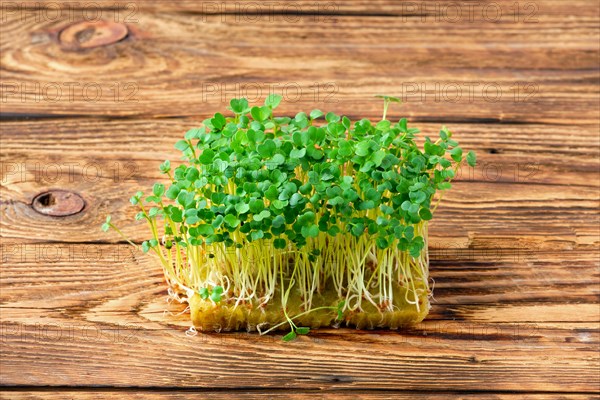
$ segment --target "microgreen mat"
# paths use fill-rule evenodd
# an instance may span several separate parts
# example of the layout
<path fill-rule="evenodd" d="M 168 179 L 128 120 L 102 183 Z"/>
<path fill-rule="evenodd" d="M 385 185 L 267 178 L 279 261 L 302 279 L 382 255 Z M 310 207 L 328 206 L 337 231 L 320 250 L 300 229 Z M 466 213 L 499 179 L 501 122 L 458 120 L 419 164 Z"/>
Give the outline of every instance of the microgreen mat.
<path fill-rule="evenodd" d="M 474 167 L 476 154 L 464 152 L 448 129 L 443 127 L 435 138 L 419 138 L 419 129 L 409 126 L 405 117 L 394 123 L 386 118 L 388 106 L 399 99 L 383 95 L 383 118 L 375 123 L 365 118 L 354 122 L 345 116 L 314 110 L 290 116 L 275 116 L 274 111 L 281 101 L 281 96 L 270 94 L 262 106 L 250 106 L 246 99 L 231 99 L 227 114 L 217 113 L 197 127 L 189 130 L 174 146 L 182 152 L 183 162 L 175 166 L 166 160 L 160 167 L 167 183 L 156 183 L 150 193 L 137 192 L 130 201 L 140 209 L 135 219 L 147 221 L 151 237 L 141 244 L 141 249 L 156 255 L 162 263 L 168 283 L 174 291 L 202 302 L 203 307 L 242 307 L 259 311 L 271 303 L 280 308 L 279 321 L 269 320 L 266 331 L 288 324 L 292 329 L 284 341 L 309 332 L 309 328 L 297 325 L 294 321 L 314 312 L 332 313 L 334 319 L 350 321 L 367 307 L 382 313 L 410 307 L 421 313 L 426 304 L 418 299 L 429 295 L 428 272 L 427 230 L 443 192 L 451 188 L 451 183 L 463 161 Z M 108 217 L 103 229 L 113 228 L 122 235 Z M 328 302 L 313 303 L 328 291 Z M 295 298 L 294 316 L 287 304 Z M 247 329 L 261 328 L 248 324 Z"/>

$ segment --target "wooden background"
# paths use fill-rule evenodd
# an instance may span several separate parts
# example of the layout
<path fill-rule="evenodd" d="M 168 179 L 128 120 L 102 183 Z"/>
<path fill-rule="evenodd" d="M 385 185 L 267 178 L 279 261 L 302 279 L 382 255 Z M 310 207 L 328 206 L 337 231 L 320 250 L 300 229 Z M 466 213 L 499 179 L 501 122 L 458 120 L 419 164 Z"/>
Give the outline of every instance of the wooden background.
<path fill-rule="evenodd" d="M 411 398 L 577 399 L 600 398 L 599 163 L 599 4 L 594 0 L 474 1 L 457 3 L 377 0 L 271 2 L 267 3 L 179 1 L 129 1 L 61 2 L 36 1 L 1 2 L 1 252 L 0 299 L 1 339 L 0 380 L 2 398 L 198 398 L 322 398 L 407 399 Z M 380 93 L 405 96 L 404 106 L 391 109 L 392 118 L 405 116 L 432 136 L 445 123 L 466 147 L 478 151 L 479 165 L 472 173 L 464 171 L 438 211 L 431 229 L 431 275 L 435 280 L 435 298 L 429 319 L 413 329 L 398 332 L 325 329 L 284 345 L 278 335 L 261 337 L 244 333 L 185 335 L 189 322 L 180 304 L 168 304 L 159 264 L 98 230 L 107 213 L 134 240 L 144 240 L 144 228 L 133 221 L 128 196 L 160 179 L 157 166 L 164 159 L 178 160 L 172 145 L 191 126 L 224 107 L 229 97 L 245 95 L 262 100 L 271 88 L 285 97 L 280 114 L 319 108 L 357 117 L 379 118 L 382 104 L 371 96 Z M 72 194 L 71 200 L 41 209 L 45 212 L 62 209 L 68 216 L 47 215 L 32 209 L 37 195 L 59 188 Z"/>

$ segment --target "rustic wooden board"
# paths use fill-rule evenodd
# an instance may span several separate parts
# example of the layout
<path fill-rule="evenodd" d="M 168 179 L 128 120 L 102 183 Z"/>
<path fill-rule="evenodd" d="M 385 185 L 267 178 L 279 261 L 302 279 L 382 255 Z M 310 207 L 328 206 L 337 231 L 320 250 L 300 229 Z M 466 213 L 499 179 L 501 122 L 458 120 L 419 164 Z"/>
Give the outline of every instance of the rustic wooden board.
<path fill-rule="evenodd" d="M 595 123 L 597 119 L 597 43 L 600 38 L 595 18 L 590 16 L 589 6 L 571 9 L 570 18 L 559 15 L 540 15 L 536 24 L 508 19 L 500 23 L 469 21 L 427 23 L 416 17 L 408 19 L 402 16 L 334 16 L 326 21 L 312 22 L 309 15 L 292 24 L 281 15 L 247 24 L 223 22 L 218 15 L 211 18 L 198 14 L 138 12 L 136 23 L 128 24 L 130 35 L 112 45 L 80 50 L 66 49 L 59 41 L 59 31 L 74 22 L 68 13 L 61 18 L 50 19 L 40 10 L 29 10 L 34 15 L 24 19 L 20 12 L 6 14 L 1 35 L 12 38 L 2 42 L 3 112 L 9 115 L 52 115 L 175 116 L 213 113 L 223 108 L 226 98 L 243 95 L 263 99 L 270 90 L 283 93 L 288 103 L 281 108 L 286 112 L 311 105 L 336 111 L 351 110 L 350 115 L 379 117 L 381 105 L 370 96 L 379 92 L 403 96 L 410 105 L 410 116 L 452 121 L 461 120 L 566 123 L 576 111 L 580 123 Z"/>
<path fill-rule="evenodd" d="M 319 399 L 386 400 L 427 399 L 464 399 L 511 400 L 515 399 L 524 400 L 586 400 L 598 398 L 589 395 L 579 394 L 522 394 L 500 393 L 467 393 L 445 392 L 436 393 L 410 392 L 404 392 L 378 393 L 353 391 L 349 393 L 331 391 L 327 392 L 317 391 L 299 391 L 280 393 L 272 391 L 242 391 L 231 393 L 218 391 L 209 392 L 205 391 L 199 392 L 171 390 L 165 391 L 147 392 L 136 390 L 118 391 L 100 390 L 91 391 L 64 391 L 50 392 L 46 391 L 14 392 L 0 392 L 0 395 L 14 399 L 63 399 L 67 398 L 75 400 L 102 399 L 120 399 L 126 396 L 138 399 L 147 399 L 151 400 L 164 399 L 170 400 L 177 399 L 242 399 L 242 400 L 259 398 L 278 399 L 302 399 L 306 398 Z"/>
<path fill-rule="evenodd" d="M 47 1 L 0 2 L 1 140 L 0 153 L 0 319 L 1 339 L 0 376 L 1 398 L 367 398 L 597 399 L 600 392 L 600 197 L 598 47 L 600 36 L 598 2 L 585 0 L 520 3 L 514 16 L 515 1 L 481 1 L 475 7 L 500 7 L 505 15 L 496 23 L 480 18 L 451 21 L 439 2 L 354 1 L 321 3 L 305 0 L 269 4 L 269 10 L 248 8 L 255 2 L 214 2 L 178 1 L 97 2 L 67 5 Z M 285 345 L 278 335 L 260 336 L 245 333 L 185 335 L 190 320 L 182 305 L 169 303 L 159 264 L 98 229 L 107 213 L 137 242 L 146 238 L 143 226 L 134 222 L 128 196 L 160 179 L 157 163 L 179 157 L 171 145 L 188 129 L 225 106 L 225 98 L 258 87 L 262 98 L 274 83 L 288 90 L 282 115 L 316 107 L 356 117 L 379 118 L 381 108 L 372 93 L 406 94 L 406 104 L 391 111 L 393 118 L 406 116 L 426 134 L 435 135 L 442 123 L 450 127 L 465 146 L 478 152 L 479 165 L 473 172 L 463 171 L 431 225 L 431 275 L 435 282 L 433 307 L 427 321 L 414 328 L 396 332 L 323 329 Z M 102 12 L 102 18 L 126 24 L 127 36 L 112 44 L 88 49 L 67 48 L 60 29 L 91 19 L 82 12 Z M 65 217 L 45 216 L 31 209 L 34 197 L 55 188 L 82 195 L 84 211 Z M 504 94 L 496 103 L 476 90 L 469 100 L 469 84 L 501 86 Z M 100 84 L 102 96 L 94 101 L 77 89 L 68 97 L 68 83 L 78 88 Z M 61 101 L 52 101 L 54 84 L 62 89 Z M 454 103 L 448 99 L 457 92 L 456 83 L 464 96 Z"/>
<path fill-rule="evenodd" d="M 74 256 L 46 266 L 44 277 L 28 277 L 31 264 L 11 261 L 15 271 L 3 279 L 30 290 L 26 293 L 11 290 L 2 297 L 3 339 L 2 384 L 31 385 L 68 385 L 87 386 L 91 377 L 96 386 L 129 386 L 134 375 L 138 386 L 225 388 L 292 388 L 335 389 L 470 390 L 485 385 L 486 390 L 553 391 L 594 391 L 600 359 L 596 350 L 600 340 L 597 305 L 576 300 L 571 306 L 558 299 L 548 302 L 499 306 L 497 301 L 484 306 L 474 304 L 469 311 L 468 300 L 463 300 L 463 312 L 457 307 L 437 307 L 431 319 L 415 328 L 401 332 L 340 330 L 319 330 L 310 336 L 289 344 L 282 343 L 277 335 L 263 337 L 246 333 L 185 335 L 186 317 L 165 315 L 164 310 L 181 311 L 181 306 L 165 304 L 159 269 L 146 263 L 113 262 L 111 267 L 104 262 L 81 261 L 81 257 Z M 332 346 L 339 346 L 345 351 L 331 353 Z M 47 288 L 40 287 L 41 278 L 49 284 Z M 19 372 L 26 367 L 29 374 Z"/>
<path fill-rule="evenodd" d="M 198 123 L 193 120 L 123 120 L 111 121 L 80 119 L 71 122 L 58 119 L 29 122 L 7 122 L 3 123 L 2 180 L 4 186 L 0 197 L 5 218 L 0 223 L 4 237 L 73 242 L 107 240 L 111 238 L 97 228 L 110 213 L 129 236 L 136 240 L 146 239 L 145 227 L 132 219 L 135 209 L 129 205 L 128 198 L 138 189 L 147 190 L 155 180 L 161 179 L 156 166 L 166 158 L 177 161 L 178 153 L 171 145 L 189 128 Z M 449 192 L 438 211 L 440 217 L 431 227 L 432 242 L 442 248 L 502 248 L 533 249 L 554 248 L 571 249 L 597 246 L 599 233 L 592 222 L 597 219 L 596 208 L 598 204 L 598 146 L 590 145 L 597 131 L 596 126 L 577 126 L 561 137 L 564 128 L 540 125 L 532 126 L 493 124 L 452 124 L 452 128 L 467 148 L 475 149 L 479 155 L 479 166 L 473 171 L 465 168 L 458 179 L 454 191 Z M 62 188 L 81 194 L 87 202 L 85 212 L 66 218 L 58 219 L 41 215 L 29 207 L 34 197 L 50 188 Z M 440 124 L 417 124 L 425 133 L 436 134 Z M 521 232 L 519 242 L 515 242 L 515 232 Z M 566 140 L 570 145 L 561 147 L 560 142 Z"/>
<path fill-rule="evenodd" d="M 473 19 L 483 12 L 488 11 L 487 20 L 492 21 L 496 18 L 494 11 L 499 8 L 503 16 L 508 15 L 512 19 L 523 21 L 535 21 L 539 15 L 567 15 L 572 14 L 593 15 L 597 8 L 597 3 L 587 0 L 573 0 L 567 4 L 558 0 L 538 0 L 532 4 L 526 2 L 516 7 L 512 0 L 483 0 L 471 5 L 471 12 L 467 1 L 457 1 L 450 4 L 442 4 L 429 1 L 401 2 L 394 0 L 355 0 L 314 2 L 314 0 L 296 0 L 292 2 L 269 1 L 262 4 L 253 0 L 224 0 L 216 2 L 211 0 L 180 0 L 175 2 L 167 0 L 143 0 L 129 1 L 97 0 L 93 2 L 67 2 L 68 7 L 52 0 L 24 0 L 16 2 L 3 0 L 4 10 L 8 15 L 14 11 L 38 9 L 48 10 L 49 17 L 57 14 L 49 11 L 64 9 L 89 12 L 86 14 L 68 14 L 72 17 L 86 15 L 90 18 L 114 16 L 114 14 L 94 15 L 95 10 L 128 10 L 133 13 L 130 17 L 135 17 L 139 11 L 175 11 L 210 15 L 235 14 L 255 14 L 265 19 L 270 17 L 273 13 L 288 14 L 292 17 L 296 14 L 339 15 L 347 15 L 404 16 L 408 17 L 435 16 L 453 21 L 460 9 L 460 16 Z M 117 17 L 124 18 L 130 14 L 118 13 Z"/>

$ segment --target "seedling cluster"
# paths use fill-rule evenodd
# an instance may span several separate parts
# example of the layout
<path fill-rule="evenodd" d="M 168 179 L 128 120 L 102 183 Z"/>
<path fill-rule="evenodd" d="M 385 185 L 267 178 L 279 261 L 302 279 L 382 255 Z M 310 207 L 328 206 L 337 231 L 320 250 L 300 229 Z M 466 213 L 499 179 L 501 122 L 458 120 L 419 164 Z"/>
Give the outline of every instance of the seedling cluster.
<path fill-rule="evenodd" d="M 183 163 L 174 166 L 167 160 L 159 167 L 170 183 L 155 183 L 149 196 L 138 191 L 130 200 L 139 210 L 136 219 L 148 222 L 151 237 L 141 245 L 143 251 L 153 253 L 161 260 L 169 286 L 206 310 L 211 307 L 222 311 L 220 329 L 234 329 L 240 325 L 250 329 L 276 329 L 288 323 L 292 330 L 284 339 L 289 340 L 310 330 L 293 322 L 299 319 L 315 326 L 323 325 L 323 319 L 308 318 L 309 314 L 330 313 L 334 318 L 360 326 L 360 313 L 383 314 L 414 309 L 419 320 L 427 313 L 429 293 L 427 229 L 441 196 L 438 192 L 448 190 L 462 162 L 475 165 L 475 153 L 464 154 L 448 129 L 442 128 L 437 138 L 425 137 L 422 151 L 415 140 L 420 130 L 408 126 L 406 118 L 393 123 L 386 118 L 388 105 L 398 99 L 384 96 L 384 118 L 376 123 L 363 119 L 353 123 L 348 117 L 314 110 L 308 114 L 301 112 L 292 117 L 275 117 L 274 112 L 282 97 L 271 94 L 263 105 L 251 107 L 246 99 L 232 99 L 229 106 L 232 116 L 218 113 L 187 133 L 175 146 L 182 154 Z M 203 329 L 214 329 L 203 324 L 201 314 L 193 321 Z M 275 304 L 278 310 L 263 318 L 257 315 L 267 312 Z M 108 218 L 103 229 L 116 228 Z M 242 307 L 243 313 L 233 312 Z"/>

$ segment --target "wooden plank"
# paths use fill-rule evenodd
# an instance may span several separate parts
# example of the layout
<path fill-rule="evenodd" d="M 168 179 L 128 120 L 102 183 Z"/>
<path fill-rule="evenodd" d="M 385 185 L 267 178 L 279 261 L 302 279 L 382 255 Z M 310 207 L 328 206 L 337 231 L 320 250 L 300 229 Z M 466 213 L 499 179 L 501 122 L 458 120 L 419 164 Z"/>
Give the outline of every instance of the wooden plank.
<path fill-rule="evenodd" d="M 475 389 L 519 391 L 553 391 L 598 392 L 598 328 L 548 329 L 518 325 L 484 325 L 463 327 L 455 322 L 450 329 L 445 325 L 426 323 L 409 333 L 320 330 L 291 344 L 282 343 L 279 336 L 263 337 L 251 334 L 203 334 L 188 338 L 182 331 L 140 329 L 134 324 L 124 323 L 121 315 L 113 317 L 112 323 L 93 323 L 81 319 L 62 324 L 41 319 L 35 325 L 10 323 L 4 316 L 3 356 L 0 362 L 4 371 L 0 382 L 4 385 L 55 385 L 88 386 L 92 377 L 94 385 L 131 386 L 133 376 L 140 386 L 169 386 L 207 388 L 274 388 L 435 390 L 471 390 Z M 28 374 L 19 373 L 27 367 Z M 63 310 L 64 315 L 75 311 Z"/>
<path fill-rule="evenodd" d="M 60 167 L 59 175 L 70 174 L 75 179 L 94 179 L 99 175 L 117 182 L 134 179 L 139 176 L 159 178 L 157 164 L 165 159 L 178 160 L 180 154 L 173 146 L 189 128 L 198 126 L 203 118 L 207 118 L 211 115 L 207 112 L 195 118 L 151 119 L 125 119 L 109 120 L 92 118 L 10 121 L 4 121 L 0 127 L 3 137 L 0 160 L 3 164 L 0 171 L 2 183 L 30 180 L 52 183 Z M 552 185 L 589 186 L 598 187 L 597 171 L 599 165 L 600 145 L 598 141 L 598 124 L 573 126 L 567 129 L 561 126 L 528 124 L 446 123 L 464 147 L 478 152 L 478 166 L 474 171 L 466 170 L 458 175 L 458 180 L 523 183 L 539 183 Z M 412 117 L 408 123 L 421 129 L 423 135 L 434 137 L 444 122 L 425 122 Z M 409 107 L 391 110 L 391 118 L 398 121 L 410 111 Z M 87 149 L 82 155 L 81 147 Z"/>
<path fill-rule="evenodd" d="M 108 240 L 112 238 L 96 229 L 110 213 L 126 233 L 136 240 L 145 240 L 145 227 L 132 219 L 135 209 L 128 204 L 129 196 L 139 189 L 147 189 L 154 181 L 161 180 L 156 166 L 166 158 L 176 161 L 179 155 L 172 145 L 187 129 L 198 123 L 192 120 L 125 120 L 109 121 L 80 119 L 76 121 L 51 120 L 47 121 L 6 122 L 2 125 L 3 145 L 0 157 L 2 168 L 2 189 L 0 193 L 2 216 L 2 237 L 74 242 Z M 489 125 L 457 124 L 451 126 L 466 148 L 471 148 L 479 152 L 479 166 L 472 172 L 464 171 L 458 179 L 454 189 L 446 196 L 431 229 L 432 242 L 439 244 L 440 249 L 468 248 L 479 249 L 509 248 L 514 249 L 560 249 L 593 248 L 598 244 L 597 214 L 598 198 L 598 146 L 593 144 L 598 127 L 580 126 L 563 136 L 563 128 L 533 125 Z M 30 207 L 34 196 L 53 188 L 66 189 L 82 195 L 87 203 L 83 213 L 60 219 L 39 214 Z M 419 124 L 427 134 L 435 134 L 440 124 Z M 514 238 L 515 232 L 522 233 L 517 242 Z M 529 139 L 537 144 L 527 145 Z"/>
<path fill-rule="evenodd" d="M 562 251 L 549 251 L 530 253 L 508 249 L 477 250 L 461 249 L 450 251 L 433 248 L 430 259 L 430 273 L 435 282 L 433 308 L 429 318 L 439 320 L 445 319 L 476 322 L 511 323 L 522 321 L 543 322 L 569 321 L 573 322 L 598 321 L 600 311 L 595 304 L 600 293 L 597 283 L 599 276 L 596 251 L 571 251 L 567 260 L 561 260 Z M 50 318 L 58 310 L 67 307 L 82 309 L 100 302 L 103 311 L 112 314 L 126 314 L 129 304 L 127 297 L 134 293 L 144 296 L 143 300 L 133 296 L 132 301 L 140 301 L 133 308 L 142 314 L 138 321 L 146 319 L 160 322 L 165 309 L 164 298 L 165 289 L 160 264 L 152 257 L 137 251 L 128 245 L 51 243 L 3 240 L 0 249 L 3 266 L 1 280 L 3 285 L 0 300 L 5 308 L 17 310 L 11 317 L 17 319 L 19 310 L 47 308 Z M 165 322 L 189 326 L 189 318 L 185 316 L 181 318 L 167 318 Z M 30 321 L 32 314 L 23 314 L 24 321 Z M 183 311 L 176 308 L 172 312 Z"/>
<path fill-rule="evenodd" d="M 432 250 L 431 275 L 436 282 L 434 307 L 429 318 L 415 328 L 396 332 L 323 329 L 286 347 L 280 341 L 280 335 L 262 337 L 255 334 L 202 334 L 190 338 L 183 333 L 191 323 L 181 304 L 165 302 L 166 290 L 158 263 L 124 245 L 19 242 L 9 247 L 3 240 L 0 301 L 3 353 L 0 364 L 3 368 L 2 385 L 88 385 L 90 375 L 95 385 L 128 386 L 132 375 L 144 386 L 217 387 L 356 388 L 430 390 L 474 390 L 485 386 L 487 390 L 552 391 L 596 391 L 600 377 L 597 373 L 600 361 L 597 350 L 600 340 L 597 254 L 590 251 L 571 252 L 566 262 L 562 251 L 546 252 L 515 259 L 513 254 L 502 252 L 495 259 L 480 258 L 470 263 Z M 330 352 L 337 346 L 345 350 L 337 355 Z M 28 374 L 17 373 L 27 365 Z"/>
<path fill-rule="evenodd" d="M 54 263 L 11 259 L 3 263 L 1 308 L 3 355 L 0 363 L 3 367 L 2 385 L 88 385 L 88 373 L 97 385 L 128 385 L 133 375 L 145 386 L 235 387 L 376 388 L 426 390 L 442 389 L 471 390 L 485 384 L 488 390 L 562 390 L 593 391 L 597 381 L 599 330 L 597 304 L 561 304 L 559 298 L 547 306 L 510 304 L 510 292 L 484 307 L 477 305 L 469 307 L 469 300 L 463 298 L 461 307 L 436 306 L 431 319 L 413 329 L 398 332 L 339 330 L 320 330 L 287 347 L 279 341 L 279 335 L 263 337 L 251 334 L 203 334 L 188 338 L 183 332 L 189 324 L 185 315 L 165 316 L 164 311 L 181 312 L 182 306 L 164 303 L 165 292 L 158 267 L 135 256 L 111 262 L 90 260 L 89 254 L 98 254 L 98 249 L 86 250 L 80 248 Z M 546 322 L 553 308 L 558 319 L 589 322 Z M 433 269 L 432 274 L 443 284 L 445 271 Z M 340 345 L 344 352 L 333 356 L 328 349 Z M 476 271 L 464 271 L 463 280 L 478 276 Z M 518 280 L 525 280 L 518 269 L 511 269 Z M 576 285 L 579 294 L 586 292 L 585 285 Z M 17 373 L 27 365 L 28 374 Z M 439 301 L 443 304 L 444 293 L 439 293 Z M 154 368 L 157 362 L 164 366 L 160 370 Z M 481 294 L 487 289 L 473 288 Z"/>
<path fill-rule="evenodd" d="M 588 248 L 593 249 L 598 245 L 597 214 L 597 189 L 587 188 L 573 188 L 557 190 L 555 186 L 500 183 L 460 182 L 444 198 L 430 229 L 431 240 L 449 248 L 529 248 L 533 250 L 559 248 L 564 250 Z M 136 209 L 129 204 L 129 198 L 136 190 L 149 188 L 154 180 L 140 179 L 133 183 L 124 182 L 117 184 L 110 180 L 96 182 L 84 181 L 70 182 L 65 178 L 52 185 L 81 195 L 86 203 L 84 210 L 77 214 L 62 218 L 47 216 L 36 211 L 30 206 L 35 196 L 50 189 L 48 185 L 31 182 L 10 185 L 5 188 L 0 206 L 2 217 L 0 224 L 3 238 L 75 242 L 118 241 L 118 237 L 100 231 L 99 227 L 108 214 L 113 216 L 113 221 L 127 236 L 136 241 L 146 240 L 148 233 L 144 224 L 134 220 Z"/>
<path fill-rule="evenodd" d="M 598 3 L 592 2 L 535 1 L 537 24 L 520 17 L 498 21 L 430 21 L 441 9 L 410 10 L 385 0 L 338 2 L 330 13 L 306 9 L 312 4 L 302 0 L 298 12 L 276 6 L 270 11 L 209 10 L 214 2 L 134 2 L 136 21 L 125 21 L 130 35 L 114 44 L 83 50 L 67 49 L 56 40 L 61 29 L 86 17 L 69 15 L 52 19 L 43 9 L 32 12 L 24 8 L 55 7 L 56 2 L 20 3 L 14 9 L 1 2 L 2 117 L 39 116 L 191 116 L 195 119 L 55 119 L 3 122 L 2 135 L 0 314 L 2 348 L 0 384 L 14 387 L 0 395 L 7 398 L 174 397 L 293 397 L 288 390 L 297 390 L 295 397 L 410 398 L 589 398 L 599 393 L 600 343 L 598 193 Z M 98 232 L 97 226 L 108 212 L 136 240 L 145 239 L 143 228 L 130 222 L 129 194 L 157 180 L 156 165 L 165 158 L 175 159 L 172 143 L 194 122 L 224 108 L 233 81 L 237 95 L 243 84 L 294 86 L 303 95 L 282 106 L 284 114 L 315 107 L 377 119 L 381 107 L 364 93 L 405 94 L 407 104 L 392 115 L 404 113 L 433 133 L 445 122 L 479 154 L 480 166 L 473 175 L 463 174 L 439 211 L 431 232 L 431 275 L 436 281 L 434 306 L 427 322 L 401 332 L 324 329 L 286 345 L 278 335 L 218 334 L 184 335 L 190 322 L 181 304 L 168 304 L 159 264 Z M 29 206 L 36 195 L 49 189 L 66 189 L 82 195 L 87 204 L 83 212 L 66 218 L 43 216 Z M 72 99 L 53 101 L 36 88 L 54 83 L 64 91 L 70 81 L 79 87 L 98 83 L 104 95 L 93 102 L 77 89 Z M 476 91 L 472 102 L 464 93 L 471 83 L 501 86 L 504 96 L 496 103 Z M 99 0 L 96 11 L 127 5 Z M 455 94 L 461 88 L 461 99 L 435 98 L 441 93 Z M 22 98 L 9 91 L 14 87 L 29 93 Z M 50 385 L 64 392 L 52 393 L 38 388 Z M 493 4 L 509 8 L 514 2 L 499 1 Z M 561 39 L 548 48 L 548 37 Z M 150 390 L 130 389 L 132 382 Z M 298 63 L 298 53 L 311 62 Z"/>
<path fill-rule="evenodd" d="M 239 399 L 243 400 L 260 398 L 277 399 L 327 399 L 340 400 L 344 399 L 369 400 L 375 400 L 440 399 L 471 399 L 504 400 L 518 399 L 529 400 L 555 400 L 559 399 L 572 400 L 587 400 L 597 398 L 582 394 L 570 394 L 516 393 L 473 393 L 439 392 L 434 393 L 424 392 L 365 392 L 353 390 L 349 392 L 335 391 L 303 391 L 299 390 L 289 391 L 237 391 L 233 392 L 223 391 L 204 391 L 200 392 L 176 390 L 162 391 L 145 391 L 135 390 L 119 391 L 108 389 L 100 389 L 92 391 L 81 390 L 35 391 L 18 390 L 10 391 L 0 391 L 0 397 L 5 398 L 30 400 L 37 399 L 63 399 L 68 398 L 74 400 L 103 399 L 119 399 L 128 396 L 138 399 L 156 400 L 161 399 L 173 400 L 178 399 Z"/>
<path fill-rule="evenodd" d="M 281 109 L 289 114 L 299 108 L 321 107 L 340 112 L 361 109 L 361 116 L 377 117 L 382 106 L 370 96 L 382 92 L 401 96 L 411 105 L 409 116 L 450 120 L 521 121 L 568 124 L 597 122 L 597 43 L 600 39 L 597 14 L 581 13 L 574 7 L 568 19 L 563 15 L 540 16 L 538 23 L 530 24 L 520 22 L 492 23 L 463 21 L 426 24 L 421 21 L 397 16 L 385 17 L 337 16 L 326 22 L 290 24 L 282 15 L 248 24 L 233 24 L 195 14 L 153 14 L 140 12 L 137 23 L 130 24 L 127 38 L 110 45 L 77 51 L 63 48 L 57 41 L 58 32 L 69 23 L 68 16 L 52 21 L 36 14 L 24 21 L 16 14 L 7 14 L 1 33 L 7 40 L 2 42 L 3 112 L 9 115 L 58 115 L 171 116 L 213 113 L 222 109 L 228 98 L 242 95 L 261 100 L 269 91 L 282 92 L 286 100 Z M 547 37 L 562 37 L 548 48 Z"/>
<path fill-rule="evenodd" d="M 459 18 L 469 20 L 479 19 L 491 22 L 506 20 L 514 20 L 533 23 L 540 15 L 562 15 L 574 13 L 592 15 L 598 10 L 597 5 L 594 1 L 580 0 L 571 1 L 568 5 L 558 0 L 537 0 L 534 4 L 522 3 L 517 8 L 512 0 L 484 0 L 476 2 L 456 1 L 451 4 L 442 4 L 432 0 L 424 0 L 399 3 L 394 0 L 355 0 L 333 1 L 295 0 L 291 2 L 267 1 L 261 3 L 251 0 L 224 0 L 216 2 L 211 0 L 180 0 L 176 2 L 165 0 L 144 0 L 128 1 L 98 0 L 91 2 L 64 1 L 59 3 L 52 0 L 29 0 L 16 2 L 3 0 L 4 12 L 9 13 L 16 11 L 23 12 L 32 9 L 46 9 L 51 17 L 50 11 L 61 10 L 86 11 L 85 13 L 67 15 L 72 16 L 87 16 L 92 19 L 97 17 L 93 12 L 97 10 L 109 11 L 117 9 L 131 12 L 130 18 L 134 18 L 139 11 L 154 12 L 175 11 L 211 15 L 234 14 L 261 15 L 267 17 L 275 13 L 290 14 L 290 22 L 296 21 L 291 17 L 297 14 L 320 15 L 324 17 L 330 15 L 368 15 L 383 16 L 432 17 L 429 21 L 436 21 L 433 16 L 443 20 L 454 21 Z M 106 18 L 115 18 L 115 13 L 105 13 L 100 16 Z M 118 13 L 117 18 L 124 18 L 130 14 Z M 500 16 L 496 16 L 496 9 Z"/>

